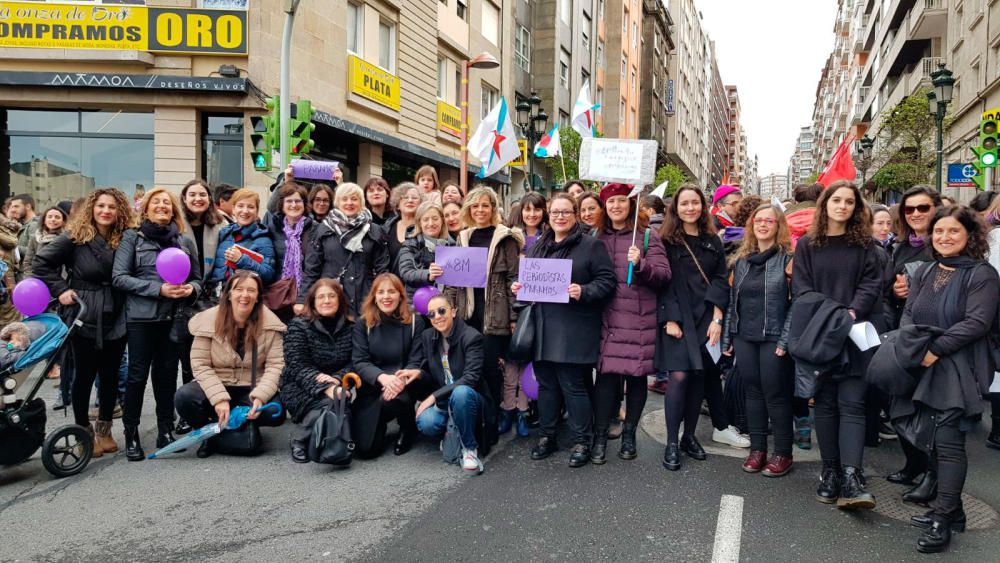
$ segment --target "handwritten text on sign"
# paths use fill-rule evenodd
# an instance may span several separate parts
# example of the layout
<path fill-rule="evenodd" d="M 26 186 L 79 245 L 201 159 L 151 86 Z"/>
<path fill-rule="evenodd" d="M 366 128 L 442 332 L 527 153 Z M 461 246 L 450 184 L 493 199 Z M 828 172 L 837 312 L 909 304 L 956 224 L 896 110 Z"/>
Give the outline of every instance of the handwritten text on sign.
<path fill-rule="evenodd" d="M 522 285 L 517 297 L 519 301 L 526 301 L 560 303 L 569 303 L 568 287 L 571 283 L 572 259 L 554 259 L 520 258 L 519 281 Z"/>
<path fill-rule="evenodd" d="M 442 267 L 443 273 L 436 281 L 441 284 L 456 287 L 486 288 L 488 249 L 471 247 L 455 247 L 437 246 L 435 252 L 435 263 Z"/>
<path fill-rule="evenodd" d="M 337 168 L 338 163 L 334 161 L 316 161 L 299 159 L 292 161 L 291 165 L 295 178 L 329 181 L 334 181 L 333 171 Z"/>
<path fill-rule="evenodd" d="M 593 138 L 585 138 L 581 144 L 579 165 L 581 178 L 604 182 L 620 182 L 632 184 L 648 184 L 654 182 L 656 155 L 658 145 L 655 140 Z"/>

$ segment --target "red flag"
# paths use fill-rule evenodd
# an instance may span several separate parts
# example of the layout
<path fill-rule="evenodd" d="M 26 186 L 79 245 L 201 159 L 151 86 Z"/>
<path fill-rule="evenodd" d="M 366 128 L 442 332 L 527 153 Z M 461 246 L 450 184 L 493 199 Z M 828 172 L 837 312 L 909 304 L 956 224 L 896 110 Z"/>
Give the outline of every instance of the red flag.
<path fill-rule="evenodd" d="M 825 187 L 827 187 L 834 182 L 840 180 L 844 180 L 853 181 L 856 177 L 856 172 L 851 153 L 851 147 L 855 138 L 854 135 L 850 135 L 842 142 L 830 159 L 823 171 L 816 180 Z"/>

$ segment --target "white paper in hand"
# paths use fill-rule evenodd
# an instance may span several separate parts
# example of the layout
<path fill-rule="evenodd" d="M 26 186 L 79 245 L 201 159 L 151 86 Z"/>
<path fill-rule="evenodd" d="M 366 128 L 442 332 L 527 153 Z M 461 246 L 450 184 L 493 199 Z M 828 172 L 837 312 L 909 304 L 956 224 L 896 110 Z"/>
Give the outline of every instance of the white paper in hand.
<path fill-rule="evenodd" d="M 871 323 L 866 321 L 861 323 L 854 324 L 849 334 L 850 338 L 861 351 L 866 351 L 871 348 L 878 346 L 881 342 L 877 331 Z"/>
<path fill-rule="evenodd" d="M 722 354 L 721 349 L 721 341 L 715 344 L 714 346 L 706 342 L 706 348 L 714 362 L 718 363 L 720 359 Z"/>
<path fill-rule="evenodd" d="M 993 381 L 989 389 L 989 393 L 1000 393 L 1000 372 L 995 372 Z"/>

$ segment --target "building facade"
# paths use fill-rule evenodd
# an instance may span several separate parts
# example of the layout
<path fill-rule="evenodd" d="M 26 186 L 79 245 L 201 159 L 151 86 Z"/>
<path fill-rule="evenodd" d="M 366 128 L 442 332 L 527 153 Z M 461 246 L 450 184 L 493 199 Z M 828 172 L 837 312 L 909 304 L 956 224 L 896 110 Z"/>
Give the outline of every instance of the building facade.
<path fill-rule="evenodd" d="M 759 195 L 763 198 L 768 201 L 775 197 L 782 201 L 791 197 L 788 180 L 787 176 L 778 174 L 769 174 L 760 178 L 759 183 Z"/>
<path fill-rule="evenodd" d="M 672 111 L 672 91 L 669 87 L 672 83 L 670 72 L 670 59 L 674 46 L 671 32 L 673 23 L 665 4 L 660 0 L 643 0 L 642 48 L 641 75 L 640 85 L 639 138 L 656 140 L 658 144 L 657 169 L 667 163 L 667 124 Z"/>
<path fill-rule="evenodd" d="M 814 172 L 813 141 L 812 126 L 801 127 L 789 165 L 787 176 L 789 183 L 794 184 L 806 182 Z"/>
<path fill-rule="evenodd" d="M 711 134 L 707 182 L 710 187 L 721 185 L 728 176 L 728 165 L 732 158 L 729 141 L 731 124 L 728 95 L 719 71 L 714 40 L 710 44 L 711 88 L 708 121 Z"/>

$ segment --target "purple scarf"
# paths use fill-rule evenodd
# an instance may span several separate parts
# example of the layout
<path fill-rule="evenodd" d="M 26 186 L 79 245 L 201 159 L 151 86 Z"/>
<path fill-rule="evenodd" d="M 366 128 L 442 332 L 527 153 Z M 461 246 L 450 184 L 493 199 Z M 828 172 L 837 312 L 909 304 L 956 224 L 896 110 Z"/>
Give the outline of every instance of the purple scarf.
<path fill-rule="evenodd" d="M 925 237 L 921 237 L 915 234 L 911 233 L 908 238 L 909 245 L 914 248 L 921 248 L 925 245 L 926 241 Z"/>
<path fill-rule="evenodd" d="M 282 279 L 295 279 L 297 287 L 301 282 L 303 256 L 301 249 L 301 237 L 305 221 L 305 217 L 301 217 L 293 226 L 289 224 L 287 217 L 285 217 L 283 223 L 283 230 L 286 240 L 286 247 L 282 270 Z"/>

